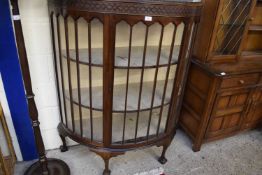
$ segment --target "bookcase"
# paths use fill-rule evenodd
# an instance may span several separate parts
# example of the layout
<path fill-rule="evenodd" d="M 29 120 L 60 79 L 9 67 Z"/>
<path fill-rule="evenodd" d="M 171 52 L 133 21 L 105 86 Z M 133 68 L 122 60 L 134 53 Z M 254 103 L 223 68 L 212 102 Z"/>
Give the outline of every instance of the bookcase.
<path fill-rule="evenodd" d="M 204 1 L 203 12 L 198 29 L 197 35 L 187 82 L 181 115 L 179 123 L 182 128 L 193 139 L 193 151 L 199 151 L 202 143 L 227 137 L 248 129 L 252 129 L 261 125 L 262 117 L 261 105 L 262 83 L 262 37 L 262 2 L 259 0 L 219 0 L 209 1 Z"/>

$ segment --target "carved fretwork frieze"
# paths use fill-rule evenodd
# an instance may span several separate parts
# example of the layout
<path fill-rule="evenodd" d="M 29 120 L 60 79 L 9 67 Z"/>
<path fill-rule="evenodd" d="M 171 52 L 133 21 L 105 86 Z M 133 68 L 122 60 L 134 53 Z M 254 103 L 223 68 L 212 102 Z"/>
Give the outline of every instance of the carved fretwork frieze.
<path fill-rule="evenodd" d="M 114 1 L 106 1 L 84 0 L 66 0 L 62 1 L 58 0 L 50 0 L 56 7 L 60 7 L 72 10 L 78 10 L 92 12 L 108 13 L 119 14 L 126 14 L 141 15 L 164 16 L 185 17 L 198 16 L 200 15 L 201 7 L 192 5 L 189 5 L 178 3 L 173 2 L 160 4 L 158 3 L 151 3 L 149 0 L 148 3 L 142 3 Z"/>

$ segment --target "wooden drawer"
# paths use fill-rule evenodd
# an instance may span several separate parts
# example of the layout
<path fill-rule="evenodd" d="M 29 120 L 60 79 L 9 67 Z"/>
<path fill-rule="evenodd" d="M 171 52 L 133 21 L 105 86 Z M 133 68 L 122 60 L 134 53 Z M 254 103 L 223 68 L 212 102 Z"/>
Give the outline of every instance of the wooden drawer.
<path fill-rule="evenodd" d="M 253 85 L 257 84 L 260 78 L 260 75 L 257 73 L 253 74 L 249 74 L 241 75 L 230 77 L 228 77 L 224 78 L 221 84 L 221 88 L 228 88 L 243 87 L 251 85 Z"/>

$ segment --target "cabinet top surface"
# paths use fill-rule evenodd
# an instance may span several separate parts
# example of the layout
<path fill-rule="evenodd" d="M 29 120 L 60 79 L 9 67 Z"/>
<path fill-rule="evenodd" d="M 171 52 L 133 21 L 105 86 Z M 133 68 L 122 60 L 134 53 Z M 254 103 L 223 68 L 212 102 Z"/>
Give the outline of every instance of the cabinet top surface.
<path fill-rule="evenodd" d="M 254 60 L 240 60 L 237 62 L 226 63 L 216 64 L 204 64 L 201 62 L 195 59 L 192 59 L 192 63 L 197 65 L 200 67 L 213 75 L 222 77 L 235 75 L 253 73 L 262 73 L 262 61 Z"/>

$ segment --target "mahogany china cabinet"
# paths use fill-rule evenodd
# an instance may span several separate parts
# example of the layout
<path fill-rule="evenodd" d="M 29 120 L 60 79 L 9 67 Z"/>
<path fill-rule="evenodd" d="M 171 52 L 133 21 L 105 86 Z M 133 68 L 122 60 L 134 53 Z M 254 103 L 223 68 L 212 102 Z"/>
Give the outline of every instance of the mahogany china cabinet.
<path fill-rule="evenodd" d="M 104 175 L 110 174 L 109 165 L 109 159 L 130 150 L 152 146 L 163 146 L 163 150 L 158 162 L 163 164 L 166 162 L 165 153 L 175 134 L 176 123 L 181 105 L 184 87 L 189 65 L 194 38 L 199 20 L 202 7 L 202 3 L 188 0 L 126 0 L 122 1 L 112 0 L 49 0 L 49 7 L 53 40 L 54 58 L 59 103 L 60 107 L 61 121 L 58 128 L 63 144 L 60 151 L 66 151 L 67 147 L 65 137 L 68 137 L 79 143 L 86 145 L 89 149 L 102 157 L 105 163 Z"/>
<path fill-rule="evenodd" d="M 195 45 L 192 56 L 193 57 L 189 72 L 179 124 L 188 135 L 193 139 L 193 151 L 199 151 L 202 143 L 226 137 L 261 125 L 262 117 L 262 0 L 205 0 L 203 3 L 203 9 L 201 18 L 196 37 Z"/>

